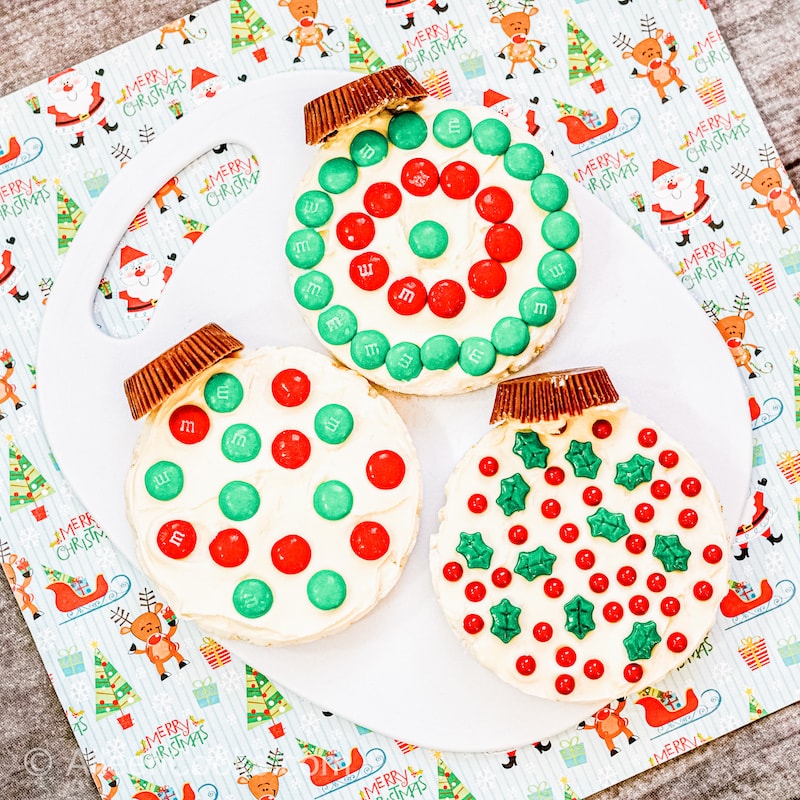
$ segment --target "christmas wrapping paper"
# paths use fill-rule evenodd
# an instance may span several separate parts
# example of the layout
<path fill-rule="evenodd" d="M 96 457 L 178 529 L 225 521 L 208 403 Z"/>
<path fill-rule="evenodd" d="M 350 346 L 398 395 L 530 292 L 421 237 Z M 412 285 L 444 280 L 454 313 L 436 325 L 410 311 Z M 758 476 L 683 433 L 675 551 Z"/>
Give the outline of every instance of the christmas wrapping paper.
<path fill-rule="evenodd" d="M 7 440 L 8 480 L 0 553 L 3 567 L 102 798 L 241 798 L 278 790 L 283 800 L 421 798 L 579 798 L 591 794 L 798 700 L 796 629 L 800 452 L 797 349 L 800 345 L 799 209 L 793 189 L 709 11 L 702 0 L 625 3 L 585 0 L 567 4 L 468 0 L 346 3 L 321 0 L 313 18 L 298 19 L 295 4 L 234 0 L 213 5 L 0 100 L 0 365 L 0 421 Z M 36 402 L 36 356 L 41 318 L 71 242 L 110 180 L 166 129 L 231 86 L 291 70 L 349 69 L 354 76 L 402 63 L 437 97 L 485 104 L 528 130 L 570 174 L 650 244 L 710 319 L 708 324 L 734 323 L 739 333 L 727 343 L 750 399 L 754 446 L 751 505 L 731 543 L 734 574 L 715 626 L 682 666 L 638 695 L 618 699 L 552 741 L 521 743 L 514 751 L 486 754 L 437 752 L 370 731 L 354 720 L 335 717 L 270 680 L 164 606 L 136 565 L 122 557 L 105 531 L 72 494 L 43 433 Z M 183 169 L 151 198 L 143 198 L 99 285 L 94 307 L 98 325 L 113 336 L 134 336 L 144 328 L 169 278 L 202 235 L 252 191 L 271 157 L 223 143 Z M 132 621 L 152 614 L 172 654 L 164 664 L 133 634 Z M 612 717 L 620 734 L 602 739 L 596 723 Z M 664 186 L 677 181 L 683 190 L 671 202 Z M 148 292 L 134 279 L 138 268 L 151 278 Z M 522 38 L 509 34 L 512 18 L 526 27 Z M 646 44 L 661 51 L 656 61 L 641 57 Z"/>

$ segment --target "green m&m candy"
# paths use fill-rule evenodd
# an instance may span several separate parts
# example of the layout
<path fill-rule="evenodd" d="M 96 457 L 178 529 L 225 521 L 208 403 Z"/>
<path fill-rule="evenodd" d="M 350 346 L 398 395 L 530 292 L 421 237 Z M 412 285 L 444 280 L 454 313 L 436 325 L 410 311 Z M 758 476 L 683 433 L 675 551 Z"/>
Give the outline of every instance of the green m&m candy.
<path fill-rule="evenodd" d="M 541 173 L 544 167 L 544 156 L 536 146 L 528 143 L 514 143 L 504 153 L 504 167 L 507 173 L 513 177 L 521 180 L 532 181 Z"/>
<path fill-rule="evenodd" d="M 333 201 L 327 193 L 319 190 L 309 190 L 299 196 L 295 204 L 295 216 L 301 224 L 307 227 L 319 227 L 323 225 L 330 219 L 334 209 Z"/>
<path fill-rule="evenodd" d="M 325 254 L 325 244 L 321 235 L 312 228 L 303 228 L 291 233 L 287 239 L 284 250 L 286 257 L 292 265 L 301 269 L 309 269 L 319 264 Z"/>
<path fill-rule="evenodd" d="M 335 157 L 323 163 L 318 171 L 318 180 L 321 187 L 326 191 L 332 194 L 341 194 L 354 185 L 358 177 L 358 168 L 352 160 L 344 157 Z"/>
<path fill-rule="evenodd" d="M 426 122 L 420 115 L 412 111 L 406 111 L 392 117 L 387 130 L 388 137 L 392 144 L 401 149 L 408 150 L 416 149 L 426 140 L 428 132 Z"/>
<path fill-rule="evenodd" d="M 249 424 L 240 423 L 229 426 L 224 432 L 221 439 L 221 449 L 224 456 L 229 460 L 237 463 L 241 463 L 253 460 L 259 453 L 261 449 L 261 438 L 257 430 Z"/>
<path fill-rule="evenodd" d="M 552 212 L 561 209 L 566 203 L 569 197 L 569 189 L 566 182 L 561 176 L 550 173 L 542 173 L 531 182 L 531 196 L 534 202 L 543 210 Z"/>
<path fill-rule="evenodd" d="M 334 291 L 333 282 L 327 274 L 315 270 L 311 270 L 301 274 L 295 282 L 293 290 L 295 298 L 302 307 L 311 310 L 320 310 L 326 307 L 332 299 Z"/>
<path fill-rule="evenodd" d="M 313 500 L 313 506 L 316 512 L 324 519 L 333 521 L 342 519 L 350 513 L 353 503 L 353 497 L 352 492 L 348 486 L 339 480 L 329 480 L 320 483 L 314 491 Z"/>
<path fill-rule="evenodd" d="M 538 263 L 537 274 L 540 282 L 547 288 L 553 291 L 560 291 L 571 285 L 575 279 L 577 272 L 576 263 L 570 254 L 562 250 L 553 250 L 544 254 Z"/>
<path fill-rule="evenodd" d="M 484 338 L 475 336 L 466 338 L 461 345 L 459 355 L 459 365 L 464 372 L 472 376 L 478 376 L 486 374 L 495 365 L 497 353 L 492 343 Z"/>
<path fill-rule="evenodd" d="M 472 125 L 469 116 L 460 109 L 447 109 L 437 114 L 432 125 L 433 134 L 437 141 L 444 146 L 450 148 L 460 147 L 468 141 L 472 133 Z"/>
<path fill-rule="evenodd" d="M 366 330 L 357 332 L 350 343 L 351 356 L 356 364 L 363 369 L 376 369 L 384 364 L 390 345 L 386 336 L 378 330 Z"/>
<path fill-rule="evenodd" d="M 253 578 L 240 581 L 234 589 L 232 599 L 234 607 L 239 614 L 249 619 L 255 619 L 263 616 L 270 610 L 273 604 L 273 594 L 270 588 L 263 580 Z"/>
<path fill-rule="evenodd" d="M 354 419 L 352 414 L 346 406 L 340 404 L 332 403 L 324 406 L 316 413 L 314 421 L 314 429 L 317 437 L 327 444 L 337 445 L 343 443 L 350 435 L 354 426 Z"/>
<path fill-rule="evenodd" d="M 489 118 L 481 121 L 474 126 L 472 136 L 474 145 L 479 152 L 489 155 L 502 155 L 508 150 L 511 143 L 511 134 L 507 126 L 502 120 Z"/>
<path fill-rule="evenodd" d="M 312 605 L 321 610 L 332 610 L 341 606 L 346 597 L 347 591 L 346 583 L 343 577 L 336 571 L 325 569 L 317 572 L 310 577 L 307 584 L 307 596 Z"/>
<path fill-rule="evenodd" d="M 438 334 L 427 339 L 420 348 L 420 355 L 423 366 L 430 370 L 446 370 L 450 368 L 458 361 L 460 349 L 457 341 L 451 336 L 444 334 Z"/>
<path fill-rule="evenodd" d="M 554 318 L 557 308 L 557 302 L 552 291 L 544 287 L 535 287 L 526 291 L 520 299 L 519 304 L 520 317 L 526 324 L 538 327 L 544 326 Z"/>
<path fill-rule="evenodd" d="M 378 131 L 372 130 L 362 130 L 352 139 L 349 150 L 351 159 L 359 166 L 371 166 L 378 163 L 384 159 L 388 152 L 388 143 L 386 137 Z"/>
<path fill-rule="evenodd" d="M 235 480 L 224 485 L 218 494 L 218 504 L 221 511 L 227 518 L 236 521 L 242 521 L 252 518 L 257 512 L 260 506 L 260 496 L 256 487 L 245 481 Z"/>
<path fill-rule="evenodd" d="M 491 336 L 491 342 L 499 354 L 509 356 L 517 355 L 524 351 L 530 342 L 530 330 L 523 320 L 517 317 L 504 317 L 495 324 Z"/>
<path fill-rule="evenodd" d="M 327 344 L 338 345 L 347 344 L 357 333 L 357 319 L 354 313 L 345 306 L 337 305 L 331 307 L 318 316 L 317 325 L 320 336 Z"/>
<path fill-rule="evenodd" d="M 422 220 L 414 225 L 409 232 L 409 245 L 413 253 L 422 258 L 430 259 L 439 257 L 444 253 L 448 245 L 449 237 L 446 228 L 439 222 L 432 220 Z"/>
<path fill-rule="evenodd" d="M 171 461 L 163 460 L 155 463 L 145 471 L 144 481 L 146 490 L 150 496 L 157 500 L 168 501 L 177 497 L 182 491 L 184 484 L 184 475 L 180 466 Z"/>
<path fill-rule="evenodd" d="M 211 410 L 221 413 L 228 413 L 236 409 L 242 401 L 244 396 L 244 389 L 238 378 L 228 372 L 218 372 L 211 376 L 207 381 L 204 387 L 204 400 Z"/>
<path fill-rule="evenodd" d="M 408 381 L 418 377 L 422 370 L 422 362 L 420 349 L 416 344 L 409 342 L 400 342 L 390 348 L 386 355 L 385 366 L 391 377 L 400 381 Z"/>
<path fill-rule="evenodd" d="M 542 237 L 549 246 L 555 249 L 565 249 L 575 244 L 580 236 L 580 227 L 578 222 L 569 212 L 558 210 L 550 213 L 546 216 L 542 224 Z"/>

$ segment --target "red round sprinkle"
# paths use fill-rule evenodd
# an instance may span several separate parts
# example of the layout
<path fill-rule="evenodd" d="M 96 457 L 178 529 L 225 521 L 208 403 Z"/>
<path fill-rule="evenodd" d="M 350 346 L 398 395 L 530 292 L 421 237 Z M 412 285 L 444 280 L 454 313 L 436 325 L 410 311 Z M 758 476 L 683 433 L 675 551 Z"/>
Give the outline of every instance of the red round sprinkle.
<path fill-rule="evenodd" d="M 671 597 L 666 597 L 661 601 L 660 606 L 661 613 L 669 617 L 677 615 L 680 610 L 680 603 L 678 599 L 670 596 Z"/>
<path fill-rule="evenodd" d="M 640 503 L 635 507 L 634 514 L 637 521 L 644 523 L 652 521 L 655 513 L 654 507 L 648 503 Z"/>
<path fill-rule="evenodd" d="M 479 581 L 474 581 L 467 584 L 465 588 L 465 597 L 472 602 L 478 602 L 484 599 L 486 595 L 486 587 Z"/>
<path fill-rule="evenodd" d="M 480 191 L 476 197 L 475 203 L 477 211 L 480 217 L 490 222 L 495 223 L 505 222 L 511 215 L 513 211 L 513 201 L 509 193 L 504 189 L 495 186 L 491 186 Z"/>
<path fill-rule="evenodd" d="M 559 533 L 560 539 L 566 543 L 572 543 L 577 540 L 579 533 L 578 527 L 572 523 L 566 523 L 560 527 Z"/>
<path fill-rule="evenodd" d="M 523 544 L 527 541 L 528 535 L 527 529 L 521 525 L 516 525 L 509 528 L 508 537 L 511 543 L 519 545 Z"/>
<path fill-rule="evenodd" d="M 698 495 L 702 488 L 701 482 L 696 477 L 687 477 L 681 484 L 681 490 L 686 497 L 694 497 Z"/>
<path fill-rule="evenodd" d="M 285 430 L 276 435 L 272 443 L 271 450 L 273 458 L 278 465 L 286 469 L 297 469 L 307 462 L 310 456 L 311 448 L 310 442 L 307 436 L 298 430 Z"/>
<path fill-rule="evenodd" d="M 465 616 L 463 624 L 464 629 L 467 633 L 474 634 L 480 633 L 484 626 L 484 621 L 478 614 L 469 614 Z"/>
<path fill-rule="evenodd" d="M 645 537 L 640 534 L 631 534 L 626 538 L 625 543 L 626 549 L 633 554 L 641 554 L 646 550 L 647 544 Z"/>
<path fill-rule="evenodd" d="M 375 227 L 374 222 L 370 216 L 363 212 L 352 212 L 347 214 L 337 223 L 336 230 L 337 239 L 346 248 L 352 250 L 360 250 L 368 246 L 375 237 Z"/>
<path fill-rule="evenodd" d="M 656 444 L 658 437 L 657 432 L 651 428 L 642 428 L 638 435 L 638 441 L 641 446 L 649 448 L 654 446 Z"/>
<path fill-rule="evenodd" d="M 459 562 L 452 561 L 445 564 L 442 570 L 444 578 L 450 582 L 457 582 L 463 575 L 463 567 Z"/>
<path fill-rule="evenodd" d="M 439 183 L 439 175 L 438 170 L 432 162 L 423 158 L 413 158 L 404 165 L 401 171 L 401 184 L 406 191 L 415 196 L 426 196 L 434 192 Z"/>
<path fill-rule="evenodd" d="M 671 488 L 669 483 L 663 480 L 656 480 L 651 485 L 651 495 L 656 499 L 666 499 L 671 494 Z"/>
<path fill-rule="evenodd" d="M 595 573 L 590 576 L 589 581 L 590 589 L 596 593 L 603 593 L 609 588 L 609 579 L 604 573 Z"/>
<path fill-rule="evenodd" d="M 679 462 L 679 455 L 673 450 L 664 450 L 659 455 L 659 463 L 666 468 L 674 468 Z"/>
<path fill-rule="evenodd" d="M 402 194 L 397 186 L 389 182 L 378 182 L 367 188 L 364 197 L 364 204 L 366 211 L 374 217 L 387 218 L 395 214 L 400 208 L 402 201 Z"/>
<path fill-rule="evenodd" d="M 599 487 L 595 486 L 590 486 L 583 490 L 582 498 L 585 504 L 591 506 L 597 506 L 602 502 L 603 494 Z"/>
<path fill-rule="evenodd" d="M 585 664 L 583 669 L 585 676 L 591 680 L 595 680 L 601 678 L 605 670 L 603 663 L 597 659 L 590 659 Z"/>
<path fill-rule="evenodd" d="M 388 290 L 388 302 L 391 308 L 397 313 L 405 316 L 409 316 L 418 313 L 427 305 L 427 292 L 422 282 L 415 277 L 409 276 L 392 282 Z"/>
<path fill-rule="evenodd" d="M 541 507 L 541 512 L 544 517 L 548 519 L 554 519 L 558 517 L 561 512 L 561 506 L 559 502 L 551 497 L 542 502 Z"/>
<path fill-rule="evenodd" d="M 213 561 L 222 567 L 235 567 L 241 565 L 247 558 L 249 551 L 248 540 L 242 532 L 234 528 L 228 528 L 218 532 L 209 545 L 209 552 Z"/>
<path fill-rule="evenodd" d="M 649 601 L 644 595 L 635 595 L 630 598 L 628 605 L 630 610 L 634 615 L 641 616 L 645 614 L 649 609 Z"/>
<path fill-rule="evenodd" d="M 655 593 L 658 593 L 662 591 L 666 588 L 667 582 L 666 577 L 660 573 L 653 573 L 648 576 L 646 583 L 649 590 Z"/>
<path fill-rule="evenodd" d="M 506 271 L 500 262 L 493 259 L 484 259 L 473 264 L 470 268 L 468 274 L 468 285 L 471 291 L 477 296 L 484 299 L 490 299 L 500 294 L 506 285 L 507 277 Z"/>
<path fill-rule="evenodd" d="M 720 562 L 723 556 L 723 551 L 718 545 L 708 545 L 703 551 L 703 557 L 706 562 L 711 564 L 715 564 Z"/>
<path fill-rule="evenodd" d="M 636 582 L 637 576 L 636 570 L 632 567 L 628 566 L 624 566 L 617 571 L 617 580 L 620 585 L 627 586 L 631 586 Z"/>
<path fill-rule="evenodd" d="M 580 569 L 587 570 L 592 568 L 595 563 L 595 554 L 590 549 L 582 549 L 575 554 L 575 563 Z"/>
<path fill-rule="evenodd" d="M 377 522 L 371 521 L 362 521 L 353 528 L 350 538 L 350 546 L 355 555 L 367 561 L 373 561 L 382 557 L 388 552 L 390 544 L 390 537 L 384 526 Z M 461 565 L 455 562 L 450 562 L 461 571 L 455 580 L 458 580 L 463 572 Z M 451 580 L 446 573 L 446 579 Z M 445 569 L 451 565 L 447 564 Z"/>
<path fill-rule="evenodd" d="M 555 686 L 557 692 L 562 695 L 567 695 L 573 693 L 575 686 L 575 680 L 571 675 L 563 674 L 556 677 Z"/>
<path fill-rule="evenodd" d="M 349 269 L 349 277 L 356 286 L 365 291 L 374 291 L 382 287 L 388 279 L 390 271 L 386 258 L 375 252 L 368 251 L 357 254 L 351 261 Z"/>
<path fill-rule="evenodd" d="M 281 405 L 285 407 L 295 407 L 300 405 L 308 398 L 310 391 L 310 380 L 306 374 L 300 370 L 292 368 L 288 368 L 278 373 L 272 381 L 271 388 L 274 399 Z"/>
<path fill-rule="evenodd" d="M 275 542 L 271 549 L 271 560 L 278 571 L 290 575 L 297 574 L 306 569 L 311 559 L 311 549 L 307 540 L 300 535 L 288 535 Z"/>
<path fill-rule="evenodd" d="M 523 244 L 522 236 L 518 229 L 509 223 L 499 223 L 490 227 L 485 236 L 485 248 L 489 257 L 503 263 L 512 261 L 520 255 Z"/>
<path fill-rule="evenodd" d="M 563 582 L 557 578 L 549 578 L 544 585 L 544 591 L 547 596 L 555 599 L 563 594 L 564 588 Z"/>
<path fill-rule="evenodd" d="M 494 476 L 499 471 L 499 462 L 493 457 L 488 456 L 481 459 L 478 466 L 480 473 L 485 476 L 490 477 Z"/>
<path fill-rule="evenodd" d="M 492 583 L 499 588 L 504 588 L 508 586 L 512 579 L 512 573 L 507 569 L 503 567 L 499 567 L 492 572 L 491 577 Z"/>
<path fill-rule="evenodd" d="M 551 639 L 553 632 L 552 625 L 543 621 L 536 624 L 533 629 L 533 635 L 536 640 L 540 642 L 545 642 Z"/>
<path fill-rule="evenodd" d="M 713 587 L 708 581 L 698 581 L 693 588 L 693 594 L 698 600 L 705 601 L 710 599 L 713 594 Z"/>
<path fill-rule="evenodd" d="M 406 468 L 403 458 L 393 450 L 380 450 L 372 454 L 369 458 L 366 465 L 366 474 L 369 482 L 377 488 L 384 490 L 390 490 L 399 486 L 404 479 Z"/>
<path fill-rule="evenodd" d="M 613 623 L 618 621 L 623 617 L 624 611 L 622 605 L 617 602 L 610 602 L 603 607 L 603 615 L 606 620 Z"/>
<path fill-rule="evenodd" d="M 667 639 L 667 646 L 670 651 L 678 653 L 684 651 L 689 644 L 685 635 L 679 632 L 674 632 Z"/>
<path fill-rule="evenodd" d="M 696 526 L 698 522 L 698 515 L 696 511 L 689 508 L 681 510 L 678 515 L 678 522 L 681 527 L 685 529 L 690 529 Z"/>
<path fill-rule="evenodd" d="M 157 535 L 157 544 L 162 553 L 168 557 L 177 560 L 182 559 L 190 555 L 196 546 L 197 538 L 195 529 L 189 522 L 182 520 L 172 520 L 161 525 Z"/>
<path fill-rule="evenodd" d="M 624 669 L 623 673 L 625 680 L 631 683 L 636 683 L 643 677 L 643 669 L 640 664 L 633 663 L 629 663 Z"/>
<path fill-rule="evenodd" d="M 190 445 L 203 441 L 210 428 L 210 420 L 208 414 L 198 406 L 192 405 L 184 405 L 175 409 L 169 417 L 169 429 L 173 437 L 181 443 Z"/>
<path fill-rule="evenodd" d="M 560 647 L 556 652 L 555 659 L 559 666 L 568 667 L 574 665 L 576 658 L 576 653 L 572 648 L 564 646 L 566 647 Z"/>
<path fill-rule="evenodd" d="M 545 470 L 544 477 L 545 481 L 550 485 L 559 485 L 565 481 L 565 473 L 563 469 L 559 467 L 550 467 Z"/>
<path fill-rule="evenodd" d="M 473 513 L 477 514 L 485 512 L 488 506 L 487 498 L 483 495 L 477 493 L 470 496 L 467 502 L 468 509 Z"/>
<path fill-rule="evenodd" d="M 466 293 L 462 285 L 457 281 L 450 279 L 444 279 L 435 283 L 428 292 L 428 304 L 433 314 L 441 318 L 448 319 L 456 317 L 463 310 L 466 300 Z"/>
<path fill-rule="evenodd" d="M 455 161 L 445 166 L 441 171 L 440 184 L 443 192 L 448 198 L 462 200 L 471 196 L 477 191 L 480 181 L 480 177 L 476 168 L 467 162 Z"/>
<path fill-rule="evenodd" d="M 592 432 L 595 437 L 599 439 L 607 439 L 612 433 L 613 429 L 611 423 L 607 420 L 601 419 L 594 422 L 592 426 Z"/>
<path fill-rule="evenodd" d="M 516 661 L 516 668 L 518 673 L 524 676 L 529 676 L 536 670 L 536 663 L 533 657 L 529 655 L 522 655 Z"/>

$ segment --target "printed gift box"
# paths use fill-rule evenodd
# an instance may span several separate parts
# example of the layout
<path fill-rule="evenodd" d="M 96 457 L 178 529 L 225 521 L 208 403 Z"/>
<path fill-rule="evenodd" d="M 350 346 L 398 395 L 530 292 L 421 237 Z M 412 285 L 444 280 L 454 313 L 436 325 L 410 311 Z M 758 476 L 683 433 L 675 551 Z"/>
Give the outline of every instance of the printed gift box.
<path fill-rule="evenodd" d="M 554 796 L 552 790 L 546 782 L 544 780 L 535 786 L 529 784 L 528 789 L 527 800 L 553 800 Z"/>
<path fill-rule="evenodd" d="M 698 96 L 707 108 L 712 109 L 724 104 L 726 101 L 726 95 L 722 80 L 718 77 L 713 79 L 707 77 L 703 79 L 695 90 Z"/>
<path fill-rule="evenodd" d="M 776 281 L 772 265 L 765 262 L 758 262 L 751 265 L 751 270 L 744 276 L 758 295 L 763 295 L 776 288 Z"/>
<path fill-rule="evenodd" d="M 229 651 L 210 637 L 205 636 L 202 640 L 202 644 L 199 649 L 206 661 L 212 669 L 217 669 L 231 662 L 231 655 Z"/>
<path fill-rule="evenodd" d="M 800 451 L 793 452 L 787 451 L 780 454 L 781 458 L 777 465 L 782 474 L 790 484 L 796 484 L 800 478 Z"/>
<path fill-rule="evenodd" d="M 800 248 L 797 244 L 792 246 L 783 248 L 779 251 L 779 260 L 787 275 L 797 273 L 800 269 Z"/>
<path fill-rule="evenodd" d="M 85 667 L 83 653 L 78 650 L 77 646 L 73 645 L 72 647 L 59 650 L 58 657 L 58 662 L 65 676 L 71 676 L 85 672 Z"/>
<path fill-rule="evenodd" d="M 432 69 L 425 72 L 422 83 L 430 96 L 441 99 L 451 94 L 452 92 L 449 75 L 446 69 L 434 70 Z"/>
<path fill-rule="evenodd" d="M 471 79 L 484 76 L 486 71 L 483 57 L 478 52 L 474 50 L 458 62 L 466 78 Z"/>
<path fill-rule="evenodd" d="M 107 174 L 101 167 L 93 171 L 87 170 L 84 174 L 84 183 L 91 198 L 97 198 L 103 190 L 109 183 L 109 179 Z"/>
<path fill-rule="evenodd" d="M 220 699 L 217 684 L 212 681 L 211 676 L 201 680 L 195 680 L 193 683 L 193 693 L 200 707 L 205 708 L 220 702 Z"/>
<path fill-rule="evenodd" d="M 796 642 L 796 636 L 792 635 L 787 638 L 778 640 L 778 652 L 784 664 L 787 666 L 795 665 L 800 663 L 800 642 Z"/>
<path fill-rule="evenodd" d="M 755 637 L 746 637 L 741 640 L 741 644 L 738 651 L 750 669 L 754 671 L 763 667 L 770 663 L 770 659 L 765 639 L 759 635 Z"/>
<path fill-rule="evenodd" d="M 560 753 L 563 760 L 569 768 L 585 764 L 587 760 L 584 744 L 580 742 L 577 735 L 568 740 L 562 740 L 560 743 L 561 748 Z"/>

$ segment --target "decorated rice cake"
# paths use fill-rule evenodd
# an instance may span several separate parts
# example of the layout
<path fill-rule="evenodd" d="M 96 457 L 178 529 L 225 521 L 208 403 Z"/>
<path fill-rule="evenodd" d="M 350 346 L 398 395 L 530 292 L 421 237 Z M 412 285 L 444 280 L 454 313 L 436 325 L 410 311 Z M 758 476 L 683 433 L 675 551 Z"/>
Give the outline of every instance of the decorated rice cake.
<path fill-rule="evenodd" d="M 311 101 L 305 108 L 307 142 L 319 148 L 296 193 L 285 248 L 295 297 L 310 327 L 334 356 L 375 383 L 396 391 L 421 395 L 453 394 L 486 386 L 521 369 L 547 346 L 565 318 L 580 266 L 580 227 L 568 184 L 527 133 L 484 107 L 450 104 L 428 97 L 423 87 L 400 66 L 374 73 Z"/>
<path fill-rule="evenodd" d="M 491 430 L 464 456 L 448 481 L 438 534 L 431 539 L 430 561 L 435 588 L 445 616 L 464 645 L 484 666 L 523 692 L 549 699 L 603 703 L 653 684 L 690 655 L 713 624 L 719 604 L 727 590 L 729 544 L 717 494 L 699 465 L 679 442 L 621 401 L 605 370 L 595 368 L 514 379 L 498 385 Z"/>
<path fill-rule="evenodd" d="M 148 416 L 137 441 L 126 483 L 127 514 L 134 530 L 139 562 L 175 611 L 213 634 L 267 645 L 307 641 L 342 630 L 371 610 L 397 582 L 417 535 L 422 486 L 415 451 L 405 425 L 391 405 L 357 374 L 334 364 L 329 357 L 298 347 L 240 350 L 242 344 L 213 324 L 196 332 L 128 379 L 126 387 L 134 417 Z"/>

